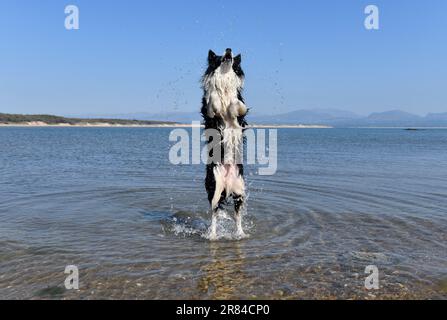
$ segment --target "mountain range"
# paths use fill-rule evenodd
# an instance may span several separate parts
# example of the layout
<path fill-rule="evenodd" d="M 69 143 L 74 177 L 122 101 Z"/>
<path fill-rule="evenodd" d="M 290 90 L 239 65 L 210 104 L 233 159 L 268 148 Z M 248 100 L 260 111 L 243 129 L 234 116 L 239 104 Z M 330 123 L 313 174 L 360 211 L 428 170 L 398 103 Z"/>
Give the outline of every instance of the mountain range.
<path fill-rule="evenodd" d="M 393 110 L 382 112 L 375 112 L 365 117 L 349 111 L 334 109 L 301 109 L 294 111 L 272 115 L 258 114 L 254 112 L 249 113 L 248 117 L 248 121 L 253 124 L 283 124 L 328 125 L 336 127 L 447 127 L 447 112 L 443 113 L 430 113 L 425 116 L 421 116 L 398 110 Z M 88 118 L 107 118 L 136 120 L 169 121 L 183 123 L 191 123 L 191 121 L 201 121 L 201 115 L 197 112 L 177 112 L 155 113 L 142 113 L 88 115 Z"/>

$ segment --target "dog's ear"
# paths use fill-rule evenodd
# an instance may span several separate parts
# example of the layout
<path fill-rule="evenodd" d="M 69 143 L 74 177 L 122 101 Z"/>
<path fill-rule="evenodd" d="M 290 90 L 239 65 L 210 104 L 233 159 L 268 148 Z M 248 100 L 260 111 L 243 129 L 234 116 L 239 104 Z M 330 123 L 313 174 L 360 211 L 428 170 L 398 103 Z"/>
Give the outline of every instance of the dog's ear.
<path fill-rule="evenodd" d="M 234 65 L 239 66 L 241 63 L 241 54 L 238 54 L 238 55 L 234 57 Z"/>
<path fill-rule="evenodd" d="M 216 54 L 211 50 L 209 50 L 208 55 L 208 62 L 210 62 L 214 61 L 215 57 L 216 59 Z"/>

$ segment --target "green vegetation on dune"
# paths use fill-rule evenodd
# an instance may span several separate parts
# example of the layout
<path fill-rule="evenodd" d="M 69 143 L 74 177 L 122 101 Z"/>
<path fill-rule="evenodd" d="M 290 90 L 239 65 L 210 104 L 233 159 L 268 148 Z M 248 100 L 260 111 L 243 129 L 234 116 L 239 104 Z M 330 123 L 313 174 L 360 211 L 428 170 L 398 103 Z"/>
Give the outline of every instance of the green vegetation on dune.
<path fill-rule="evenodd" d="M 116 119 L 99 119 L 69 118 L 51 115 L 31 115 L 9 114 L 0 113 L 0 124 L 26 124 L 32 122 L 42 122 L 46 124 L 51 125 L 64 124 L 69 125 L 98 124 L 125 125 L 146 125 L 169 124 L 175 124 L 175 122 L 163 121 L 136 120 Z"/>

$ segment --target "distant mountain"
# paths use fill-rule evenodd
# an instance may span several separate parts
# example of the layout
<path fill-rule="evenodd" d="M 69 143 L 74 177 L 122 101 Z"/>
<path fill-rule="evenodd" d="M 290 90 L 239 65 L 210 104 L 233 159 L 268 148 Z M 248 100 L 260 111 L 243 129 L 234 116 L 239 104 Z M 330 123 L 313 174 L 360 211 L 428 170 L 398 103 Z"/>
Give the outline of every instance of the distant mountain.
<path fill-rule="evenodd" d="M 274 115 L 257 114 L 256 110 L 252 110 L 249 114 L 247 118 L 250 124 L 278 124 L 285 125 L 289 124 L 320 125 L 327 125 L 337 127 L 447 127 L 447 113 L 432 113 L 428 114 L 424 117 L 399 110 L 393 110 L 382 112 L 375 112 L 365 117 L 349 111 L 334 109 L 302 109 Z M 201 116 L 198 112 L 177 112 L 155 113 L 139 113 L 99 115 L 88 115 L 88 118 L 109 118 L 148 121 L 168 121 L 182 123 L 190 123 L 193 121 L 202 121 Z"/>
<path fill-rule="evenodd" d="M 334 109 L 319 109 L 313 110 L 303 109 L 277 115 L 250 115 L 249 120 L 250 123 L 268 124 L 315 124 L 328 125 L 336 127 L 447 127 L 447 113 L 431 113 L 424 117 L 399 110 L 393 110 L 373 113 L 365 117 L 360 116 L 352 112 Z"/>
<path fill-rule="evenodd" d="M 367 119 L 371 121 L 376 121 L 380 122 L 385 121 L 400 121 L 398 122 L 407 121 L 418 121 L 422 120 L 422 117 L 406 112 L 398 110 L 390 110 L 392 111 L 388 111 L 379 113 L 373 113 L 368 116 Z"/>
<path fill-rule="evenodd" d="M 436 121 L 447 121 L 447 112 L 443 113 L 431 113 L 427 114 L 426 118 L 427 120 Z"/>
<path fill-rule="evenodd" d="M 265 124 L 326 124 L 346 120 L 359 119 L 360 116 L 352 112 L 334 109 L 322 109 L 308 110 L 304 109 L 276 115 L 266 115 L 258 114 L 255 112 L 250 112 L 248 116 L 250 123 Z M 190 123 L 193 121 L 202 121 L 201 113 L 197 112 L 178 112 L 156 113 L 144 113 L 112 114 L 102 114 L 98 115 L 92 114 L 84 115 L 90 118 L 114 118 L 134 120 L 143 120 L 170 121 L 182 123 Z"/>
<path fill-rule="evenodd" d="M 352 120 L 361 118 L 362 117 L 352 112 L 342 110 L 334 109 L 317 109 L 311 110 L 307 109 L 304 109 L 276 115 L 256 115 L 254 114 L 250 116 L 250 121 L 255 123 L 284 124 L 331 124 L 343 121 Z"/>
<path fill-rule="evenodd" d="M 339 123 L 340 126 L 356 127 L 447 127 L 447 113 L 429 114 L 424 117 L 398 110 L 385 111 L 387 112 L 373 113 L 366 118 L 358 119 L 355 121 L 348 121 L 343 123 Z"/>

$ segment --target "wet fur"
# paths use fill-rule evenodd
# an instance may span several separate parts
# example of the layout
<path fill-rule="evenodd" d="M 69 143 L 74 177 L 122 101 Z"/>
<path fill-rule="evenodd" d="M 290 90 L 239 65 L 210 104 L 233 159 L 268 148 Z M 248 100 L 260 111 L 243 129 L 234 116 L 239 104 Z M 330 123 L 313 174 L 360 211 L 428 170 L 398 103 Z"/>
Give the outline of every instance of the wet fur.
<path fill-rule="evenodd" d="M 220 80 L 216 74 L 222 66 L 228 69 L 228 65 L 224 65 L 223 56 L 218 56 L 210 50 L 208 57 L 208 67 L 203 77 L 202 81 L 204 93 L 203 95 L 201 112 L 203 119 L 205 129 L 217 129 L 220 135 L 220 141 L 222 141 L 230 136 L 236 144 L 241 144 L 245 141 L 241 135 L 247 124 L 245 117 L 248 110 L 245 106 L 245 102 L 242 95 L 244 79 L 244 73 L 241 67 L 241 56 L 232 57 L 232 64 L 230 72 L 234 72 L 237 78 L 233 78 L 233 73 L 223 78 L 231 82 L 229 86 L 234 86 L 225 97 L 216 83 Z M 234 170 L 230 170 L 226 165 L 226 157 L 223 143 L 220 144 L 222 160 L 218 163 L 209 163 L 206 167 L 206 171 L 205 186 L 211 207 L 212 215 L 212 227 L 215 222 L 217 211 L 225 204 L 230 196 L 233 198 L 236 218 L 240 226 L 241 213 L 245 200 L 245 190 L 242 186 L 242 192 L 227 194 L 226 190 L 222 188 L 221 182 L 219 180 L 222 175 L 218 173 L 224 171 L 234 174 Z M 215 108 L 211 105 L 216 97 L 216 90 L 220 98 L 217 104 L 227 104 L 222 108 L 226 115 L 218 114 L 214 114 Z M 244 185 L 244 169 L 242 163 L 236 164 L 238 177 L 240 176 Z M 230 104 L 236 106 L 232 109 L 243 110 L 244 106 L 246 111 L 239 111 L 243 114 L 239 114 L 235 111 L 231 109 Z M 225 132 L 225 128 L 234 128 L 234 133 Z M 239 226 L 238 231 L 239 235 L 244 236 L 243 230 Z M 213 142 L 211 136 L 207 142 L 210 146 Z M 209 156 L 213 157 L 212 148 L 209 148 Z M 216 236 L 211 229 L 211 237 Z M 241 145 L 235 145 L 236 149 L 242 147 Z M 234 138 L 231 134 L 241 138 Z"/>

